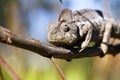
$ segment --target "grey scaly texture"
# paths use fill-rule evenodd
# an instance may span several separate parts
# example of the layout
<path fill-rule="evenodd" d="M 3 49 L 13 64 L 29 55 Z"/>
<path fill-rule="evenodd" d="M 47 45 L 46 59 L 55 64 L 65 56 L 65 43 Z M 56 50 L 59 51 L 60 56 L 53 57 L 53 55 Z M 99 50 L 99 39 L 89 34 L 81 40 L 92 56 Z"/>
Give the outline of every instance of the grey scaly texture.
<path fill-rule="evenodd" d="M 63 46 L 67 48 L 67 47 L 78 46 L 80 52 L 86 48 L 87 48 L 91 41 L 96 43 L 95 46 L 100 46 L 104 54 L 105 53 L 106 53 L 108 49 L 108 47 L 109 41 L 111 37 L 114 38 L 119 38 L 120 40 L 120 21 L 106 14 L 99 10 L 89 9 L 84 9 L 72 12 L 72 11 L 68 9 L 63 9 L 60 14 L 57 22 L 50 23 L 49 26 L 47 38 L 49 42 L 57 46 Z"/>

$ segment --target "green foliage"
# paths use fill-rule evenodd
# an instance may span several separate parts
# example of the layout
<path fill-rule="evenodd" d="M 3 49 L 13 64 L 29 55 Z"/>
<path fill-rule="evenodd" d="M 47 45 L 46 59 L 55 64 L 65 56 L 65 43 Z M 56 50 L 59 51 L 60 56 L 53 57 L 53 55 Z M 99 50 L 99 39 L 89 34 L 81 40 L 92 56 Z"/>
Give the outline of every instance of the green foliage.
<path fill-rule="evenodd" d="M 1 78 L 0 79 L 1 80 L 13 80 L 8 73 L 3 67 L 0 67 L 1 69 L 1 73 L 0 74 L 2 74 Z"/>

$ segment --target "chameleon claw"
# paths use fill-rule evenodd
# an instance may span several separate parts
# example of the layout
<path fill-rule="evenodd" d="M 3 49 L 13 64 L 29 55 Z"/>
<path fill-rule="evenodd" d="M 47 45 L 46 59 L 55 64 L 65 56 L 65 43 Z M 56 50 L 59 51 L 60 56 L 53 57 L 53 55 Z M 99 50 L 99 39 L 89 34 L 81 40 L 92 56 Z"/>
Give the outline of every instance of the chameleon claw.
<path fill-rule="evenodd" d="M 104 54 L 106 54 L 108 50 L 108 45 L 106 43 L 102 43 L 101 46 L 101 50 L 102 50 Z"/>
<path fill-rule="evenodd" d="M 84 41 L 81 45 L 81 49 L 78 51 L 81 52 L 89 45 Z"/>
<path fill-rule="evenodd" d="M 79 54 L 81 52 L 86 48 L 83 48 L 79 50 Z"/>

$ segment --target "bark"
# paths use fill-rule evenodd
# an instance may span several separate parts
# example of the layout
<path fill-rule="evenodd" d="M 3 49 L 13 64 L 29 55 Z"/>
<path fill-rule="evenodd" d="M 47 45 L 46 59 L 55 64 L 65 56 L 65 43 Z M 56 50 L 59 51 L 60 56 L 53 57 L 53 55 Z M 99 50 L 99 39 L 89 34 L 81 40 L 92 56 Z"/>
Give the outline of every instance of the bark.
<path fill-rule="evenodd" d="M 32 38 L 28 38 L 18 35 L 11 31 L 5 28 L 1 27 L 0 28 L 0 42 L 11 45 L 21 48 L 34 52 L 45 57 L 50 58 L 52 57 L 62 59 L 68 60 L 80 58 L 87 57 L 101 56 L 99 55 L 103 53 L 102 52 L 100 48 L 98 47 L 96 47 L 88 48 L 83 51 L 79 53 L 80 52 L 67 49 L 59 47 L 58 47 L 51 45 L 43 43 L 39 40 Z M 118 45 L 109 45 L 108 53 L 106 54 L 110 54 L 114 56 L 120 52 L 120 44 L 116 44 Z"/>

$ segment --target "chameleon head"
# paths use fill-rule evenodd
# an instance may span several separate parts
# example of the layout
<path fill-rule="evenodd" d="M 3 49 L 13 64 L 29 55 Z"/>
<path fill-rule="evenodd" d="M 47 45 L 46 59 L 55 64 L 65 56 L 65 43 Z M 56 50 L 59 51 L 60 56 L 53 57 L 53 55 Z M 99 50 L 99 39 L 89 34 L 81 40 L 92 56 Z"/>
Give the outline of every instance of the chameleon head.
<path fill-rule="evenodd" d="M 50 23 L 49 28 L 48 34 L 47 37 L 48 41 L 53 44 L 58 46 L 62 46 L 63 44 L 63 46 L 72 45 L 77 41 L 77 35 L 78 37 L 77 32 L 78 32 L 77 27 L 74 22 L 68 23 L 64 22 L 60 23 L 59 22 L 57 23 Z"/>
<path fill-rule="evenodd" d="M 73 21 L 73 15 L 72 11 L 68 9 L 64 9 L 64 11 L 63 9 L 59 15 L 58 22 L 54 23 L 50 23 L 49 27 L 48 34 L 47 38 L 49 42 L 55 45 L 61 45 L 66 46 L 67 45 L 71 45 L 75 43 L 77 39 L 77 26 L 75 25 L 75 21 Z"/>

